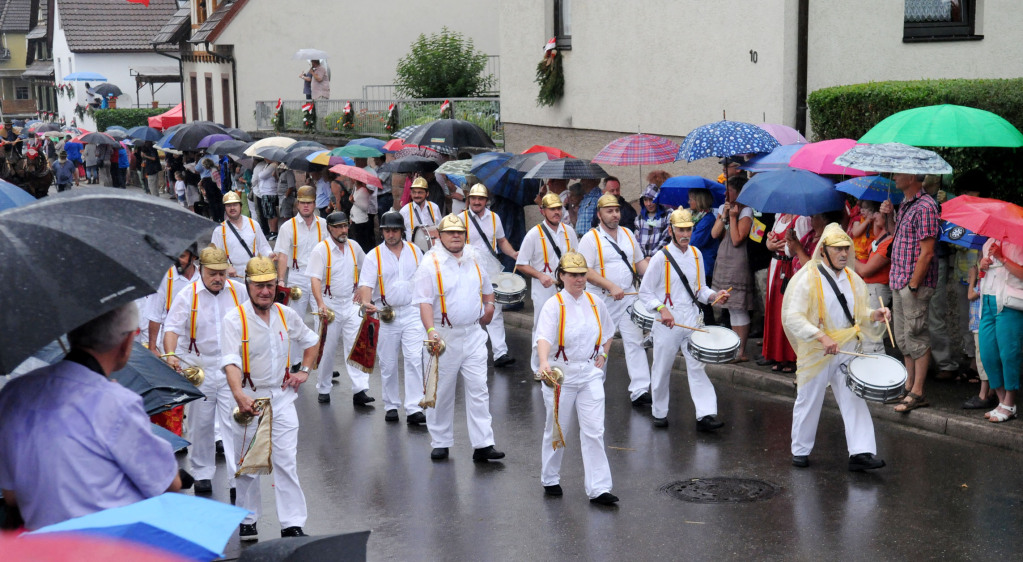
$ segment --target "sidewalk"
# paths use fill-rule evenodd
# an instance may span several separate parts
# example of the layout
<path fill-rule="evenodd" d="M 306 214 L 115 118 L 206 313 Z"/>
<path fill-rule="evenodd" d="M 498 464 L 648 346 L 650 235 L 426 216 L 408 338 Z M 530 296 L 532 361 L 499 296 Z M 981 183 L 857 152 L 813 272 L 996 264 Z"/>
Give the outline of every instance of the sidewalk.
<path fill-rule="evenodd" d="M 1018 419 L 999 424 L 992 423 L 983 418 L 984 410 L 964 410 L 960 407 L 963 400 L 978 393 L 979 385 L 929 380 L 925 388 L 930 407 L 917 409 L 905 414 L 894 412 L 894 406 L 868 401 L 868 405 L 875 420 L 882 420 L 977 443 L 1023 452 L 1023 421 Z M 794 402 L 795 396 L 794 375 L 771 372 L 770 367 L 760 367 L 751 361 L 743 364 L 707 365 L 706 369 L 710 378 L 716 383 L 777 395 Z M 506 327 L 531 330 L 533 321 L 531 305 L 527 298 L 524 310 L 504 313 Z M 684 377 L 686 365 L 680 354 L 674 366 L 673 374 Z M 748 347 L 749 357 L 758 355 L 760 340 L 751 339 Z M 829 408 L 838 408 L 832 395 L 828 393 L 825 404 Z M 615 339 L 612 353 L 623 353 L 620 339 Z"/>

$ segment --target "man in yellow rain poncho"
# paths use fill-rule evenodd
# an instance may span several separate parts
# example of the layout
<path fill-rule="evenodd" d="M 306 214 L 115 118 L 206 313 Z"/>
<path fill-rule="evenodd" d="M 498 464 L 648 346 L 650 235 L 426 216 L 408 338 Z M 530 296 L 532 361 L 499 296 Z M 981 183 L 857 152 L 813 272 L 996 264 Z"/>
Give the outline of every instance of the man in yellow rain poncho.
<path fill-rule="evenodd" d="M 838 224 L 832 223 L 826 227 L 811 260 L 792 278 L 786 289 L 782 307 L 782 318 L 785 331 L 797 354 L 797 396 L 793 411 L 792 442 L 793 466 L 809 467 L 809 455 L 813 445 L 826 389 L 829 383 L 843 418 L 849 455 L 849 470 L 856 471 L 880 468 L 886 465 L 883 460 L 875 458 L 876 446 L 873 425 L 866 403 L 845 385 L 845 376 L 839 367 L 852 356 L 838 354 L 839 350 L 854 352 L 864 339 L 878 340 L 885 329 L 884 320 L 891 316 L 888 308 L 870 309 L 865 282 L 851 269 L 846 267 L 853 241 Z"/>

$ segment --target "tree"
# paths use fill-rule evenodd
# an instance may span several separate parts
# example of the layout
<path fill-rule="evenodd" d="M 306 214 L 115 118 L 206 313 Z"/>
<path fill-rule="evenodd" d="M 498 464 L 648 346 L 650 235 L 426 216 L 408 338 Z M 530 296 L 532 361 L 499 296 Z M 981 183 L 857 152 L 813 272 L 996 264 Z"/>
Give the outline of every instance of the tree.
<path fill-rule="evenodd" d="M 396 70 L 396 87 L 399 95 L 414 98 L 478 97 L 488 91 L 494 83 L 494 75 L 484 73 L 488 56 L 475 49 L 472 39 L 464 39 L 461 33 L 449 31 L 445 26 L 439 34 L 420 34 L 407 55 L 399 60 Z"/>

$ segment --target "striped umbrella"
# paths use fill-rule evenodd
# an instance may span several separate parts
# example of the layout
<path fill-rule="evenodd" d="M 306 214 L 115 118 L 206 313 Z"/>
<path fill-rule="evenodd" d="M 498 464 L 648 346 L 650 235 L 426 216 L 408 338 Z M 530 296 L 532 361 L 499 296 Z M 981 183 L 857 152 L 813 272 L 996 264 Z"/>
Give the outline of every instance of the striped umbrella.
<path fill-rule="evenodd" d="M 630 165 L 644 165 L 661 164 L 673 162 L 680 146 L 670 140 L 657 136 L 645 134 L 634 134 L 617 139 L 608 144 L 592 158 L 593 163 L 619 166 Z"/>
<path fill-rule="evenodd" d="M 525 175 L 525 179 L 543 178 L 558 179 L 599 179 L 610 176 L 600 166 L 584 159 L 563 158 L 539 163 Z"/>

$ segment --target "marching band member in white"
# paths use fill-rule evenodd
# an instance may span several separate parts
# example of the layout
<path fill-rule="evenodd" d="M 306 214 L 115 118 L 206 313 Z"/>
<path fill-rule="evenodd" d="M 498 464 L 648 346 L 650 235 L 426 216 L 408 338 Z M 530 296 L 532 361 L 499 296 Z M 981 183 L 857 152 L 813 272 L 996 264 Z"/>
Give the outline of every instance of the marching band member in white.
<path fill-rule="evenodd" d="M 367 254 L 359 281 L 358 298 L 365 314 L 377 313 L 381 320 L 377 351 L 382 382 L 382 397 L 385 407 L 385 421 L 398 421 L 398 410 L 401 405 L 398 376 L 398 354 L 400 349 L 404 358 L 405 401 L 403 407 L 408 425 L 419 425 L 427 421 L 419 403 L 424 394 L 422 382 L 423 345 L 426 335 L 417 307 L 412 304 L 413 292 L 413 278 L 422 258 L 422 251 L 410 242 L 402 240 L 403 225 L 402 216 L 392 211 L 383 214 L 379 220 L 384 242 Z M 387 321 L 384 315 L 393 315 L 393 320 Z"/>
<path fill-rule="evenodd" d="M 864 338 L 879 340 L 885 328 L 884 320 L 891 318 L 888 308 L 871 309 L 865 284 L 857 274 L 846 267 L 853 241 L 837 223 L 830 223 L 825 229 L 810 261 L 800 269 L 787 286 L 782 305 L 782 321 L 787 336 L 794 346 L 797 357 L 797 395 L 793 410 L 793 423 L 791 435 L 792 465 L 799 467 L 809 467 L 809 455 L 812 450 L 826 389 L 829 383 L 843 418 L 849 455 L 849 471 L 860 471 L 884 467 L 886 462 L 875 457 L 876 445 L 872 421 L 865 400 L 857 396 L 847 386 L 841 366 L 850 360 L 851 356 L 838 354 L 839 350 L 854 351 Z"/>
<path fill-rule="evenodd" d="M 506 238 L 501 219 L 487 208 L 489 193 L 484 184 L 476 183 L 468 192 L 468 208 L 459 215 L 467 228 L 465 237 L 466 245 L 472 245 L 476 250 L 476 258 L 482 266 L 486 265 L 488 275 L 492 278 L 504 269 L 498 258 L 498 250 L 513 259 L 517 259 L 518 255 Z M 508 355 L 508 349 L 501 305 L 495 304 L 493 320 L 487 324 L 486 329 L 490 339 L 495 367 L 505 367 L 514 364 L 515 359 Z"/>
<path fill-rule="evenodd" d="M 302 291 L 301 299 L 289 299 L 289 306 L 296 310 L 303 319 L 314 303 L 309 277 L 306 273 L 310 253 L 315 246 L 321 243 L 329 236 L 324 218 L 316 217 L 316 187 L 306 185 L 298 189 L 296 199 L 297 215 L 282 224 L 279 229 L 275 246 L 278 274 L 278 278 L 283 285 L 286 281 L 288 287 L 299 287 Z"/>
<path fill-rule="evenodd" d="M 198 389 L 205 395 L 205 399 L 189 403 L 187 417 L 190 456 L 195 494 L 208 494 L 212 492 L 211 480 L 216 470 L 215 455 L 215 423 L 219 423 L 225 451 L 233 451 L 231 414 L 235 404 L 225 376 L 220 366 L 221 352 L 221 322 L 227 313 L 249 299 L 243 284 L 226 278 L 230 264 L 224 251 L 212 245 L 199 252 L 200 280 L 184 286 L 175 296 L 164 325 L 164 349 L 177 354 L 167 357 L 168 364 L 177 370 L 193 366 L 199 366 L 206 376 Z M 234 463 L 230 455 L 226 455 L 226 467 L 230 475 L 229 481 L 233 483 Z"/>
<path fill-rule="evenodd" d="M 228 276 L 232 278 L 243 279 L 244 269 L 249 259 L 258 255 L 266 256 L 272 253 L 269 243 L 255 220 L 241 215 L 241 199 L 237 192 L 231 191 L 223 196 L 226 220 L 214 229 L 211 240 L 212 244 L 226 252 L 230 265 L 228 269 Z"/>
<path fill-rule="evenodd" d="M 412 200 L 403 207 L 399 212 L 403 220 L 406 240 L 414 243 L 414 235 L 417 228 L 425 228 L 432 239 L 436 237 L 436 227 L 442 217 L 439 206 L 435 203 L 426 200 L 429 188 L 426 178 L 418 177 L 413 182 L 410 188 L 410 192 Z"/>
<path fill-rule="evenodd" d="M 149 329 L 148 350 L 158 356 L 163 353 L 163 325 L 175 295 L 187 285 L 200 279 L 200 274 L 194 263 L 198 255 L 194 244 L 181 253 L 176 264 L 168 269 L 157 292 L 148 299 L 148 309 L 146 313 L 149 323 Z"/>
<path fill-rule="evenodd" d="M 532 372 L 537 372 L 539 368 L 537 349 L 537 334 L 536 329 L 541 311 L 546 301 L 559 291 L 555 285 L 554 271 L 560 259 L 568 252 L 577 247 L 577 239 L 574 229 L 566 228 L 562 223 L 563 204 L 557 193 L 547 193 L 540 201 L 541 222 L 527 232 L 521 244 L 516 263 L 518 271 L 531 278 L 531 296 L 534 314 L 531 363 Z"/>
<path fill-rule="evenodd" d="M 650 370 L 645 350 L 642 346 L 643 332 L 631 319 L 627 309 L 636 300 L 635 285 L 646 269 L 648 261 L 635 242 L 635 236 L 627 227 L 619 226 L 620 210 L 618 199 L 612 193 L 600 196 L 597 205 L 598 227 L 589 230 L 579 241 L 579 252 L 583 255 L 590 267 L 587 277 L 587 292 L 604 295 L 605 303 L 622 338 L 630 381 L 628 388 L 633 405 L 640 406 L 653 403 L 649 393 L 650 381 Z"/>
<path fill-rule="evenodd" d="M 300 385 L 307 380 L 317 351 L 319 337 L 303 323 L 299 314 L 289 307 L 274 302 L 278 283 L 277 270 L 271 258 L 257 257 L 250 260 L 246 268 L 246 288 L 249 300 L 228 313 L 223 319 L 221 341 L 223 346 L 221 364 L 240 412 L 255 415 L 254 399 L 269 397 L 272 410 L 271 453 L 276 504 L 282 537 L 305 536 L 302 528 L 307 518 L 306 502 L 298 478 L 297 464 L 298 418 L 294 404 Z M 250 511 L 240 526 L 240 540 L 247 541 L 258 540 L 256 525 L 262 506 L 259 475 L 243 474 L 236 477 L 238 506 Z M 235 461 L 239 460 L 244 450 L 245 427 L 233 421 L 227 426 L 234 430 Z M 301 368 L 289 374 L 292 351 L 301 355 Z"/>
<path fill-rule="evenodd" d="M 679 208 L 669 215 L 672 242 L 651 256 L 639 290 L 639 299 L 648 309 L 660 314 L 651 330 L 654 344 L 651 374 L 652 411 L 654 427 L 668 427 L 667 419 L 671 370 L 680 348 L 685 359 L 690 391 L 695 408 L 697 431 L 713 431 L 725 425 L 716 419 L 717 405 L 715 390 L 706 373 L 703 363 L 693 358 L 686 345 L 693 331 L 675 324 L 698 328 L 701 316 L 697 301 L 707 303 L 719 298 L 722 303 L 729 297 L 726 291 L 715 292 L 706 284 L 702 252 L 689 244 L 694 224 L 690 210 Z M 673 261 L 668 259 L 666 253 L 670 254 Z"/>
<path fill-rule="evenodd" d="M 458 216 L 446 215 L 439 225 L 439 242 L 424 257 L 414 277 L 415 295 L 412 302 L 420 307 L 420 317 L 430 340 L 448 342 L 446 349 L 438 358 L 436 407 L 427 410 L 426 419 L 432 442 L 431 460 L 442 460 L 448 457 L 450 447 L 454 444 L 453 429 L 455 390 L 458 374 L 462 375 L 468 428 L 474 463 L 504 458 L 505 453 L 495 450 L 487 382 L 486 333 L 479 327 L 490 322 L 494 313 L 493 289 L 486 269 L 477 262 L 475 249 L 465 243 L 466 226 Z"/>
<path fill-rule="evenodd" d="M 337 211 L 330 214 L 326 220 L 329 237 L 314 247 L 309 253 L 308 264 L 304 272 L 311 282 L 311 293 L 316 302 L 320 323 L 327 321 L 327 308 L 335 313 L 334 320 L 328 324 L 318 373 L 316 385 L 319 403 L 329 403 L 332 377 L 339 340 L 343 343 L 342 363 L 346 361 L 357 338 L 361 323 L 358 306 L 355 301 L 355 295 L 365 254 L 358 244 L 348 239 L 349 220 L 344 212 Z M 353 403 L 357 406 L 363 406 L 376 400 L 365 393 L 369 387 L 369 374 L 346 362 L 345 366 L 352 382 Z"/>
<path fill-rule="evenodd" d="M 564 451 L 562 436 L 556 433 L 554 412 L 557 399 L 559 414 L 565 416 L 564 427 L 570 426 L 573 415 L 578 416 L 586 493 L 591 502 L 610 506 L 620 499 L 611 493 L 612 481 L 603 438 L 605 402 L 603 369 L 614 334 L 614 324 L 601 297 L 584 291 L 588 269 L 585 259 L 578 252 L 565 252 L 557 268 L 558 286 L 563 288 L 544 304 L 536 327 L 539 368 L 541 373 L 550 373 L 552 365 L 561 369 L 565 375 L 559 391 L 547 385 L 542 386 L 547 417 L 542 443 L 541 483 L 547 496 L 561 496 L 560 469 Z"/>

